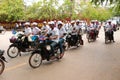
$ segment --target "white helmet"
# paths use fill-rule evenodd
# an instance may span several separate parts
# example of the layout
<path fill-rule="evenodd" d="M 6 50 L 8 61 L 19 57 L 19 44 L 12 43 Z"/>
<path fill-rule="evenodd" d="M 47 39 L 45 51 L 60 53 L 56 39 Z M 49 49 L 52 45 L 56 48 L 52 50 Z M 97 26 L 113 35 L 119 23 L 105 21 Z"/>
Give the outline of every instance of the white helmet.
<path fill-rule="evenodd" d="M 46 24 L 48 22 L 45 21 L 42 23 Z"/>
<path fill-rule="evenodd" d="M 32 25 L 38 25 L 38 23 L 34 22 L 33 21 Z"/>
<path fill-rule="evenodd" d="M 74 19 L 73 21 L 72 19 L 71 23 L 75 23 Z"/>
<path fill-rule="evenodd" d="M 31 25 L 29 24 L 31 23 L 27 22 L 23 25 Z"/>
<path fill-rule="evenodd" d="M 55 24 L 54 21 L 50 21 L 49 24 Z"/>
<path fill-rule="evenodd" d="M 57 24 L 60 25 L 58 24 L 63 24 L 62 21 L 58 21 Z"/>

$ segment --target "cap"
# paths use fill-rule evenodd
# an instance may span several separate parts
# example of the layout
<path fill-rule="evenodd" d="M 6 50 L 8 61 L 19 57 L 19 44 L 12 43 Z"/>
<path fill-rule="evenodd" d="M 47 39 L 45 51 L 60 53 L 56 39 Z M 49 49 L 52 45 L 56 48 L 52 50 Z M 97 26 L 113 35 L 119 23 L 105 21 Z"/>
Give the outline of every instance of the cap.
<path fill-rule="evenodd" d="M 31 23 L 27 22 L 23 25 L 31 25 L 29 24 Z"/>
<path fill-rule="evenodd" d="M 58 21 L 57 24 L 60 25 L 58 24 L 63 24 L 62 21 Z"/>
<path fill-rule="evenodd" d="M 74 19 L 72 22 L 71 20 L 71 23 L 75 23 Z"/>
<path fill-rule="evenodd" d="M 38 23 L 34 22 L 33 21 L 32 25 L 38 25 Z"/>
<path fill-rule="evenodd" d="M 50 21 L 49 24 L 55 24 L 54 21 Z"/>
<path fill-rule="evenodd" d="M 42 22 L 46 24 L 47 22 L 46 21 Z"/>

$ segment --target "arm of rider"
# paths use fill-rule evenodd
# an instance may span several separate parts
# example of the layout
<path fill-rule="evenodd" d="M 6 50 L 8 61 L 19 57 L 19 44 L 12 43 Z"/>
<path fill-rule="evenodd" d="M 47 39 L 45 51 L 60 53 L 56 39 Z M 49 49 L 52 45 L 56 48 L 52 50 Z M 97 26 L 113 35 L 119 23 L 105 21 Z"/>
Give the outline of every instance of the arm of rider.
<path fill-rule="evenodd" d="M 75 29 L 71 32 L 74 33 L 78 31 Z"/>
<path fill-rule="evenodd" d="M 55 36 L 50 36 L 50 38 L 48 39 L 53 40 L 58 38 L 58 35 L 53 35 Z"/>
<path fill-rule="evenodd" d="M 25 34 L 26 37 L 30 36 L 32 33 L 28 33 L 30 34 Z"/>

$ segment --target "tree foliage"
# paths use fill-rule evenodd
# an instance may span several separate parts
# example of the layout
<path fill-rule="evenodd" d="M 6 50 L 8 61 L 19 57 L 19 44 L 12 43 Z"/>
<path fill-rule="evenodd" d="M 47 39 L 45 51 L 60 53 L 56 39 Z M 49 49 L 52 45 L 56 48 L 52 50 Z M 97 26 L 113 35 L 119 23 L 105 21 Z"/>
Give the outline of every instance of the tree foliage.
<path fill-rule="evenodd" d="M 96 4 L 97 5 L 98 5 L 102 4 L 106 2 L 106 4 L 113 4 L 114 5 L 113 9 L 114 15 L 116 15 L 120 16 L 120 0 L 92 0 L 92 2 Z"/>
<path fill-rule="evenodd" d="M 95 21 L 95 19 L 103 21 L 108 19 L 112 17 L 112 11 L 109 10 L 101 7 L 96 7 L 92 5 L 90 4 L 92 3 L 85 3 L 86 6 L 82 12 L 83 13 L 81 13 L 83 18 L 85 18 L 94 19 Z M 82 7 L 82 6 L 81 5 L 81 7 Z"/>
<path fill-rule="evenodd" d="M 0 14 L 0 20 L 3 21 L 14 21 L 19 20 L 23 17 L 24 13 L 24 4 L 22 0 L 2 0 L 0 3 L 0 11 L 1 9 Z"/>
<path fill-rule="evenodd" d="M 38 2 L 33 3 L 32 5 L 26 6 L 23 1 L 24 0 L 0 0 L 0 21 L 9 21 L 9 22 L 13 21 L 22 20 L 22 19 L 27 20 L 33 19 L 34 20 L 38 19 L 41 20 L 47 20 L 60 19 L 64 20 L 62 19 L 76 19 L 85 18 L 94 19 L 103 20 L 107 19 L 111 17 L 111 11 L 108 10 L 103 8 L 97 7 L 95 7 L 90 3 L 89 2 L 85 3 L 81 1 L 80 4 L 77 4 L 73 1 L 75 0 L 63 0 L 63 4 L 59 4 L 59 0 L 41 0 Z M 115 14 L 117 13 L 115 12 L 114 12 Z M 104 15 L 103 13 L 104 11 Z"/>

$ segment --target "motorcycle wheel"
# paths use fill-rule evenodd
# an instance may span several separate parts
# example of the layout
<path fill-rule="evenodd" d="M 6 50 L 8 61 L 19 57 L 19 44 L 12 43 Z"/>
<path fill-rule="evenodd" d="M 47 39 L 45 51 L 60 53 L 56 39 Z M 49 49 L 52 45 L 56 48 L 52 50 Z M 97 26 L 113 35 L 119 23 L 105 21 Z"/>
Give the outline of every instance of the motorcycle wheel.
<path fill-rule="evenodd" d="M 3 73 L 5 66 L 4 62 L 0 59 L 0 75 Z"/>
<path fill-rule="evenodd" d="M 39 53 L 35 53 L 31 55 L 29 59 L 29 65 L 33 68 L 37 68 L 41 65 L 42 61 L 42 57 Z"/>
<path fill-rule="evenodd" d="M 9 47 L 7 51 L 7 55 L 11 58 L 13 58 L 17 57 L 19 53 L 19 49 L 15 46 L 10 46 L 12 47 Z"/>

